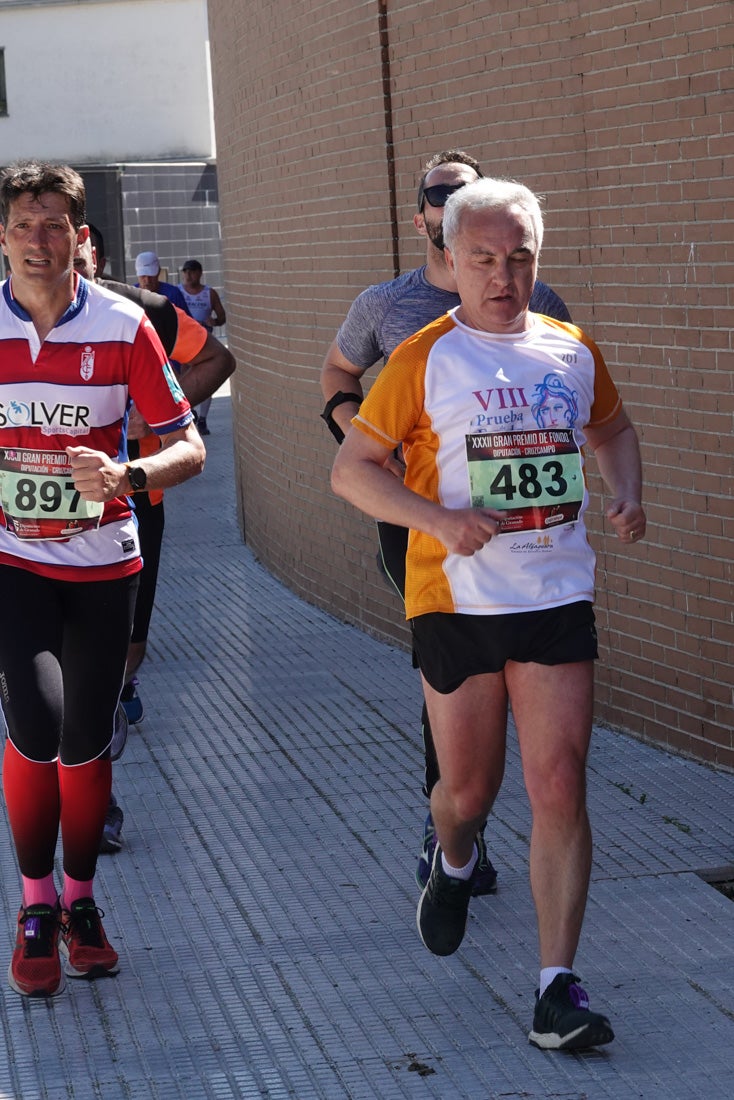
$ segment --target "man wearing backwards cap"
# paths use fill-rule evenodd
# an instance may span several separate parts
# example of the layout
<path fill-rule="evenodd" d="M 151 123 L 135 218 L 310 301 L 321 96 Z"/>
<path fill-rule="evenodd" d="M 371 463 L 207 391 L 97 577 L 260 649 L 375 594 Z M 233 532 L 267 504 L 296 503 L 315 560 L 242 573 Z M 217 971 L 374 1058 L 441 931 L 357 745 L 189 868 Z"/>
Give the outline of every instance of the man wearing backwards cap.
<path fill-rule="evenodd" d="M 145 290 L 164 295 L 174 306 L 183 310 L 186 314 L 191 315 L 181 291 L 177 286 L 159 279 L 161 267 L 157 254 L 153 251 L 143 251 L 136 256 L 135 269 L 139 281 L 136 285 Z"/>

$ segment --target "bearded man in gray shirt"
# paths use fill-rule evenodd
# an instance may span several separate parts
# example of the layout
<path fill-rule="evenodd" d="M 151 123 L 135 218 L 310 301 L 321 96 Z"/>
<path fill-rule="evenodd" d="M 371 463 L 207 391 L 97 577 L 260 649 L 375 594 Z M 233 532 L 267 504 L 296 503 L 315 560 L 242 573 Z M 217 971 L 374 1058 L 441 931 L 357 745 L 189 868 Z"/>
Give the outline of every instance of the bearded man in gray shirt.
<path fill-rule="evenodd" d="M 364 398 L 360 378 L 375 363 L 385 363 L 398 344 L 460 303 L 454 279 L 445 262 L 442 222 L 444 205 L 450 194 L 483 175 L 477 161 L 464 151 L 441 151 L 426 162 L 418 190 L 418 211 L 414 217 L 415 228 L 426 240 L 426 264 L 390 280 L 367 288 L 355 299 L 325 357 L 320 380 L 326 405 L 322 416 L 340 444 Z M 403 599 L 408 529 L 378 521 L 379 559 L 383 572 Z M 488 855 L 482 829 L 476 839 L 479 858 L 473 874 L 472 892 L 475 897 L 496 892 L 497 873 Z M 537 280 L 530 303 L 530 310 L 562 321 L 572 320 L 564 302 L 550 287 Z M 425 819 L 423 841 L 415 876 L 422 890 L 430 875 L 436 843 L 435 831 L 430 811 Z M 425 755 L 425 784 L 422 792 L 429 798 L 439 774 L 425 703 L 421 718 Z M 393 473 L 402 479 L 404 469 L 398 454 L 389 461 Z"/>

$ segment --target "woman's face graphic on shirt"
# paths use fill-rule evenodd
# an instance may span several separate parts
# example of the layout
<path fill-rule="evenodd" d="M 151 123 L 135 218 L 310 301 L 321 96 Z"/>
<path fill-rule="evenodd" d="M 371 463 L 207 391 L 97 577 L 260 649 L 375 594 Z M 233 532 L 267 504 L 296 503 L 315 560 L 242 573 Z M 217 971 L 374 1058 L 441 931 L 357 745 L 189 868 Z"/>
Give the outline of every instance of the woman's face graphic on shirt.
<path fill-rule="evenodd" d="M 564 428 L 572 426 L 572 415 L 567 401 L 561 397 L 548 395 L 538 411 L 538 423 L 541 428 Z"/>

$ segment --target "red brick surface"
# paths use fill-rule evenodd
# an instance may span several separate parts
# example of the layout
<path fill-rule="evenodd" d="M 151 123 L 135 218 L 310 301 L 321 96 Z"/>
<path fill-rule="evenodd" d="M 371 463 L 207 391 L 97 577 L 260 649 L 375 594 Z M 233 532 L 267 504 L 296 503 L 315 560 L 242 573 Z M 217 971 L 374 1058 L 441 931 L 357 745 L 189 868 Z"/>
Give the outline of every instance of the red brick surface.
<path fill-rule="evenodd" d="M 647 542 L 626 551 L 605 533 L 593 460 L 591 537 L 598 551 L 598 617 L 603 654 L 597 672 L 597 719 L 714 763 L 734 768 L 732 685 L 732 380 L 733 172 L 732 105 L 734 24 L 729 0 L 689 0 L 677 13 L 663 0 L 609 3 L 580 14 L 577 3 L 516 0 L 391 0 L 267 0 L 209 0 L 229 337 L 239 365 L 233 387 L 239 508 L 245 540 L 268 567 L 304 597 L 401 645 L 408 641 L 399 606 L 376 572 L 374 526 L 329 492 L 333 443 L 318 415 L 322 404 L 317 378 L 324 354 L 351 300 L 366 284 L 393 276 L 393 199 L 397 218 L 399 268 L 405 271 L 422 260 L 411 222 L 419 166 L 429 153 L 462 146 L 477 155 L 486 170 L 518 177 L 545 196 L 547 230 L 541 272 L 601 346 L 641 436 L 650 524 Z M 387 14 L 389 74 L 380 42 L 380 12 Z"/>

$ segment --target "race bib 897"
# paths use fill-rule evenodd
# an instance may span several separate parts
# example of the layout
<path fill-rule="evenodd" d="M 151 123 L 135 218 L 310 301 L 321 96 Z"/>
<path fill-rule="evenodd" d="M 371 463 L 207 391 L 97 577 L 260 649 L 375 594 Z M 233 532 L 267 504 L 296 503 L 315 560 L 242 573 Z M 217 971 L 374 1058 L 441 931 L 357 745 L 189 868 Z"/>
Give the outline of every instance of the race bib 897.
<path fill-rule="evenodd" d="M 65 540 L 84 531 L 98 528 L 104 508 L 104 503 L 85 501 L 74 485 L 68 456 L 62 452 L 43 452 L 14 448 L 0 451 L 0 501 L 8 530 L 21 540 Z"/>

